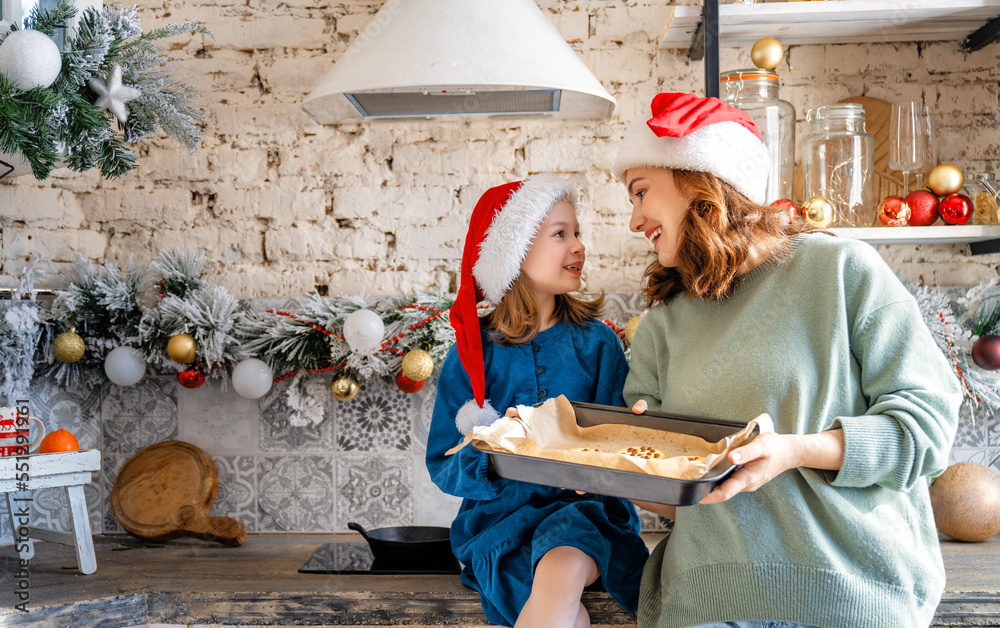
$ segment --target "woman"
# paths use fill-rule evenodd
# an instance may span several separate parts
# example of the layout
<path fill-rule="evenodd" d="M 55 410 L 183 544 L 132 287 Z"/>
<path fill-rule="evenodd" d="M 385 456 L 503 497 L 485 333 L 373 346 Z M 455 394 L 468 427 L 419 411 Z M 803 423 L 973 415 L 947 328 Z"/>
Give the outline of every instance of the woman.
<path fill-rule="evenodd" d="M 652 307 L 635 332 L 624 400 L 638 408 L 745 421 L 763 412 L 771 416 L 776 429 L 731 452 L 731 462 L 744 465 L 697 505 L 675 508 L 639 504 L 676 519 L 673 534 L 653 551 L 644 571 L 638 625 L 663 627 L 776 625 L 896 627 L 929 625 L 944 587 L 944 573 L 926 483 L 946 468 L 961 399 L 958 383 L 922 319 L 914 299 L 870 245 L 819 233 L 781 210 L 763 205 L 768 159 L 755 126 L 746 114 L 715 99 L 685 94 L 659 94 L 652 102 L 652 116 L 642 116 L 628 128 L 614 168 L 634 204 L 630 228 L 649 237 L 658 258 L 646 269 L 644 290 Z"/>

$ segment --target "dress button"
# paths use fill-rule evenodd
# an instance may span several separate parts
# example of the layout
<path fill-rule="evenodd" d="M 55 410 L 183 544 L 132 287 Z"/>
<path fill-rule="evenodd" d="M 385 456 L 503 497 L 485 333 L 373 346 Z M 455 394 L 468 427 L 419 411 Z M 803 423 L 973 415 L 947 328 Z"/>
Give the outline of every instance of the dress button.
<path fill-rule="evenodd" d="M 542 367 L 537 367 L 535 371 L 536 375 L 538 374 L 542 374 L 544 370 Z"/>
<path fill-rule="evenodd" d="M 540 351 L 540 346 L 538 345 L 532 345 L 533 349 L 533 351 L 537 353 L 538 352 Z"/>
<path fill-rule="evenodd" d="M 546 393 L 546 390 L 543 389 L 538 391 L 538 397 L 541 398 L 545 397 Z"/>

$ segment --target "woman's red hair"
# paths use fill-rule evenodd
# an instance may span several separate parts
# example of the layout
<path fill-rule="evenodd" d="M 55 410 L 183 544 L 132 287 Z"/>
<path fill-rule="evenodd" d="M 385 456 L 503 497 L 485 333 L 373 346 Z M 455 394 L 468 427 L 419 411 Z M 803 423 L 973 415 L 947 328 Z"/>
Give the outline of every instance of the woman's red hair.
<path fill-rule="evenodd" d="M 712 174 L 696 171 L 673 170 L 674 182 L 683 195 L 691 199 L 689 210 L 682 223 L 683 230 L 676 267 L 665 267 L 655 260 L 647 267 L 643 277 L 643 291 L 650 305 L 667 302 L 678 293 L 684 292 L 690 296 L 710 300 L 724 299 L 731 294 L 738 280 L 739 272 L 751 254 L 754 245 L 785 242 L 796 234 L 818 231 L 816 227 L 802 219 L 790 219 L 787 209 L 756 204 Z"/>

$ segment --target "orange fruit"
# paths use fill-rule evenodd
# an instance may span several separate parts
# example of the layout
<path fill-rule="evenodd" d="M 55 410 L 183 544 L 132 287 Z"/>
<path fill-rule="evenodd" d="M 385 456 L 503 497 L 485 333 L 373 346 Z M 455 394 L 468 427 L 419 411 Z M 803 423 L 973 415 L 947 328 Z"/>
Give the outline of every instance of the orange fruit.
<path fill-rule="evenodd" d="M 74 451 L 78 451 L 80 447 L 78 442 L 74 435 L 65 429 L 59 429 L 46 435 L 42 440 L 39 446 L 38 453 L 50 453 Z"/>

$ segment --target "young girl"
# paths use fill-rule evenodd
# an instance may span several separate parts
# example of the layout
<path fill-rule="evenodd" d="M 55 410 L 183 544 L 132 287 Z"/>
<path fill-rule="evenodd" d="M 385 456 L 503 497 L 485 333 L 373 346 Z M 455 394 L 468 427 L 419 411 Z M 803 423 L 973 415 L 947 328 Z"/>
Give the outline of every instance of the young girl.
<path fill-rule="evenodd" d="M 463 565 L 462 582 L 480 593 L 484 613 L 491 622 L 503 625 L 554 627 L 589 626 L 589 617 L 580 600 L 584 588 L 598 580 L 616 601 L 629 611 L 636 608 L 641 570 L 648 553 L 641 538 L 635 508 L 625 500 L 498 478 L 489 471 L 487 455 L 467 446 L 452 456 L 444 455 L 474 427 L 498 419 L 496 408 L 531 405 L 562 394 L 574 401 L 623 406 L 622 389 L 628 367 L 616 335 L 596 317 L 605 300 L 583 301 L 567 293 L 579 290 L 585 256 L 568 187 L 553 175 L 539 175 L 487 190 L 474 209 L 464 249 L 460 290 L 449 314 L 457 339 L 441 370 L 425 459 L 432 479 L 444 492 L 465 498 L 450 531 L 453 550 Z M 475 307 L 485 298 L 496 307 L 489 315 L 479 318 Z"/>
<path fill-rule="evenodd" d="M 926 481 L 946 469 L 962 396 L 958 382 L 923 321 L 917 303 L 876 251 L 867 244 L 820 233 L 764 202 L 769 160 L 756 128 L 748 115 L 715 99 L 686 94 L 658 94 L 650 111 L 629 126 L 614 167 L 633 205 L 630 229 L 649 238 L 656 258 L 647 269 L 645 293 L 653 306 L 635 332 L 624 398 L 651 410 L 745 421 L 766 411 L 776 429 L 730 452 L 730 461 L 744 465 L 697 505 L 653 509 L 676 520 L 669 542 L 658 544 L 645 568 L 638 623 L 641 628 L 799 626 L 860 626 L 886 628 L 929 626 L 944 587 L 945 577 Z"/>

